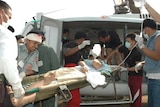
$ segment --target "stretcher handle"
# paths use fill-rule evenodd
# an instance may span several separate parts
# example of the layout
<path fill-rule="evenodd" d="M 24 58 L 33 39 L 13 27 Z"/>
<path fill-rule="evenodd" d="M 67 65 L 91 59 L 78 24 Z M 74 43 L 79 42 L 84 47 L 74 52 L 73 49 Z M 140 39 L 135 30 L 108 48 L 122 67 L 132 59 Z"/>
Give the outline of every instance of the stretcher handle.
<path fill-rule="evenodd" d="M 33 88 L 24 92 L 26 93 L 24 94 L 32 94 L 38 92 L 39 92 L 39 88 Z"/>

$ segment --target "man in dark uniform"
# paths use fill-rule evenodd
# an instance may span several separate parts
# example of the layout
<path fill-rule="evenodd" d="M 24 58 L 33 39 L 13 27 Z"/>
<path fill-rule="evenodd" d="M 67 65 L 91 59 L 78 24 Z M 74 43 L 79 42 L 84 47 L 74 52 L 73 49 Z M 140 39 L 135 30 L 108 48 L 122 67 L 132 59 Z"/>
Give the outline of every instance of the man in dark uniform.
<path fill-rule="evenodd" d="M 116 64 L 119 64 L 120 62 L 118 52 L 117 54 L 114 50 L 118 49 L 118 47 L 120 47 L 122 43 L 120 39 L 118 34 L 117 33 L 113 31 L 109 31 L 109 32 L 106 30 L 101 30 L 98 34 L 98 38 L 100 42 L 101 48 L 101 57 L 103 60 L 105 55 L 105 51 L 104 50 L 106 49 L 107 60 L 106 58 L 108 64 L 113 64 L 111 61 L 112 56 L 115 56 L 116 58 Z"/>
<path fill-rule="evenodd" d="M 135 47 L 136 43 L 135 37 L 137 36 L 133 33 L 131 33 L 127 35 L 126 38 L 125 46 L 128 49 L 123 48 L 125 47 L 120 47 L 119 50 L 120 52 L 124 54 L 124 58 L 126 58 L 125 62 L 128 66 L 127 65 L 128 77 L 128 84 L 130 88 L 132 96 L 133 99 L 134 97 L 138 90 L 139 90 L 139 95 L 135 102 L 130 104 L 131 106 L 129 107 L 140 107 L 142 106 L 141 102 L 142 96 L 142 70 L 140 70 L 136 71 L 135 65 L 139 62 L 141 61 L 142 55 L 140 51 Z M 128 55 L 129 53 L 129 57 Z"/>
<path fill-rule="evenodd" d="M 82 56 L 80 51 L 87 45 L 90 45 L 90 41 L 89 40 L 85 40 L 87 35 L 86 34 L 86 33 L 82 31 L 78 31 L 75 35 L 75 40 L 68 43 L 64 45 L 63 52 L 65 59 L 65 67 L 72 67 L 77 66 L 79 61 L 81 60 L 81 56 Z M 80 94 L 79 89 L 74 89 L 76 90 L 71 90 L 72 98 L 68 103 L 67 107 L 80 107 Z"/>

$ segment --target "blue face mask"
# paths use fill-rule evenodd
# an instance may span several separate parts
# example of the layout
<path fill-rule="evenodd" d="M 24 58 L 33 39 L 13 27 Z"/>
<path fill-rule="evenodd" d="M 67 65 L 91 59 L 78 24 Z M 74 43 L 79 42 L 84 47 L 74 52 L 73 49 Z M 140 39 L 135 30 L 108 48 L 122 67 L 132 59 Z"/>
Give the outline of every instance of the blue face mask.
<path fill-rule="evenodd" d="M 129 49 L 131 46 L 131 44 L 130 43 L 126 41 L 125 43 L 125 47 Z"/>
<path fill-rule="evenodd" d="M 62 38 L 65 40 L 67 40 L 67 37 L 65 36 Z"/>

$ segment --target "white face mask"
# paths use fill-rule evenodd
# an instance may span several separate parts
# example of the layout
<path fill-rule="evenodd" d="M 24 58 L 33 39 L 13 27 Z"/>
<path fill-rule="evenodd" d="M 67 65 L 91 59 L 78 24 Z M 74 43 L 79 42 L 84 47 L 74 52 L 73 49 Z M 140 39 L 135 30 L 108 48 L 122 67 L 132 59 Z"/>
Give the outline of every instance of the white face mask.
<path fill-rule="evenodd" d="M 144 35 L 144 39 L 145 37 L 148 41 L 149 37 L 148 34 L 142 34 Z"/>
<path fill-rule="evenodd" d="M 3 27 L 8 28 L 9 24 L 8 25 L 9 20 L 6 22 L 8 23 L 4 22 L 3 16 L 1 15 L 2 22 L 2 26 L 5 26 Z M 7 19 L 9 19 L 7 14 L 4 13 L 5 17 L 7 17 Z"/>
<path fill-rule="evenodd" d="M 9 24 L 5 22 L 2 22 L 2 26 L 5 26 L 3 27 L 8 28 Z"/>

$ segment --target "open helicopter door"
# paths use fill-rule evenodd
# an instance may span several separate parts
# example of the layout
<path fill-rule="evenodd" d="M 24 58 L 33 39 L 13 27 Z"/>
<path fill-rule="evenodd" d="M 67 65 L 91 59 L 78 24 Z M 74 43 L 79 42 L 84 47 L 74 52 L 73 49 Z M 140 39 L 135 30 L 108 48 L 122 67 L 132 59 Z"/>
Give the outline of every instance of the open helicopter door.
<path fill-rule="evenodd" d="M 56 53 L 60 63 L 61 60 L 61 56 L 62 44 L 61 40 L 62 36 L 62 21 L 56 20 L 51 18 L 45 17 L 47 16 L 43 16 L 41 17 L 40 30 L 41 30 L 45 32 L 46 42 L 47 45 L 52 47 Z"/>

